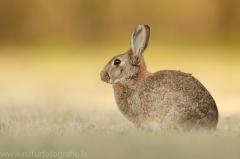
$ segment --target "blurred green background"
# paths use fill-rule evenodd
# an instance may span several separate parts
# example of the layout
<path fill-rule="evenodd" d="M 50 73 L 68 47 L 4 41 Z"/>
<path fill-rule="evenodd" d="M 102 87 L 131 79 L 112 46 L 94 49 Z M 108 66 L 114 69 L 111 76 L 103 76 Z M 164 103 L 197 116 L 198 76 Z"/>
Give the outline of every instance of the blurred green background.
<path fill-rule="evenodd" d="M 142 0 L 131 1 L 125 0 L 117 1 L 107 0 L 11 0 L 0 0 L 0 70 L 1 74 L 0 83 L 0 106 L 43 106 L 67 104 L 73 106 L 98 109 L 117 110 L 111 86 L 100 81 L 100 71 L 109 60 L 117 54 L 123 53 L 129 49 L 130 39 L 133 29 L 140 24 L 147 24 L 151 26 L 151 38 L 149 46 L 144 55 L 150 72 L 165 69 L 175 69 L 190 73 L 202 82 L 214 97 L 221 113 L 238 113 L 240 105 L 240 87 L 239 83 L 240 79 L 240 1 L 236 0 L 176 0 L 164 1 Z"/>

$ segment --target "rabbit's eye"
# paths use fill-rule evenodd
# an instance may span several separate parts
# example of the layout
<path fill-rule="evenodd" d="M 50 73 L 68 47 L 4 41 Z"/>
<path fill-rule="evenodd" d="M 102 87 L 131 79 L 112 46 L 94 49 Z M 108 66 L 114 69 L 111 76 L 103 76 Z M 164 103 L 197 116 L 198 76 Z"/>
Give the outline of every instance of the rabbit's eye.
<path fill-rule="evenodd" d="M 119 65 L 121 62 L 121 60 L 117 59 L 115 60 L 114 61 L 114 65 Z"/>

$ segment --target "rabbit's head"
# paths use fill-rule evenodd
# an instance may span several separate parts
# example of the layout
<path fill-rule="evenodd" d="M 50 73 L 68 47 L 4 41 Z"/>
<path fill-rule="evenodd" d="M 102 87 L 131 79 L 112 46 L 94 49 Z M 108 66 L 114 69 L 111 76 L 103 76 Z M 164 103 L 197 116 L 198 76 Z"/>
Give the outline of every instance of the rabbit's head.
<path fill-rule="evenodd" d="M 124 79 L 128 79 L 135 78 L 139 75 L 142 74 L 147 71 L 146 68 L 143 56 L 142 55 L 148 44 L 150 36 L 150 27 L 147 25 L 139 25 L 134 31 L 131 38 L 131 46 L 130 50 L 123 54 L 118 55 L 111 59 L 110 61 L 104 68 L 101 72 L 101 77 L 102 81 L 112 84 L 116 83 Z"/>

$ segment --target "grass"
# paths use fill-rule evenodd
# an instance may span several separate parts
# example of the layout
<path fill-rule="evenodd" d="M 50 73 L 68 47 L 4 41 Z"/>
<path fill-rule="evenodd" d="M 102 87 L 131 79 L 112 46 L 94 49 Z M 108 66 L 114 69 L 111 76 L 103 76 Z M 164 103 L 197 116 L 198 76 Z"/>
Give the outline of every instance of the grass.
<path fill-rule="evenodd" d="M 240 74 L 238 74 L 240 66 L 239 59 L 239 50 L 223 49 L 219 47 L 203 48 L 192 48 L 161 46 L 160 50 L 156 47 L 150 48 L 145 57 L 150 71 L 154 72 L 160 69 L 180 69 L 185 72 L 190 72 L 204 84 L 213 96 L 218 106 L 220 114 L 218 127 L 216 131 L 212 133 L 172 134 L 159 134 L 152 132 L 142 132 L 135 129 L 134 125 L 125 119 L 117 109 L 114 99 L 113 91 L 110 85 L 104 84 L 100 81 L 99 73 L 103 66 L 117 53 L 125 52 L 125 46 L 123 51 L 119 49 L 100 50 L 94 49 L 90 50 L 80 49 L 54 49 L 50 50 L 42 49 L 20 50 L 0 49 L 0 67 L 1 71 L 0 90 L 0 158 L 36 158 L 35 153 L 41 154 L 37 158 L 90 158 L 119 159 L 127 158 L 136 159 L 147 158 L 188 159 L 198 159 L 202 158 L 216 159 L 225 158 L 238 159 L 240 155 L 239 151 L 240 143 L 240 130 L 239 101 L 240 89 L 239 84 Z M 25 156 L 6 157 L 2 155 L 7 152 L 24 153 Z M 79 156 L 72 157 L 72 153 L 79 153 Z M 231 113 L 231 119 L 226 115 Z M 48 155 L 52 152 L 52 156 Z"/>
<path fill-rule="evenodd" d="M 219 120 L 218 129 L 212 133 L 174 134 L 159 134 L 152 132 L 145 132 L 137 131 L 133 125 L 124 119 L 120 113 L 116 111 L 112 111 L 88 109 L 83 109 L 65 105 L 57 107 L 36 107 L 28 106 L 24 107 L 10 106 L 1 109 L 0 138 L 1 141 L 0 146 L 1 152 L 40 152 L 54 152 L 60 155 L 64 152 L 70 152 L 72 151 L 87 154 L 87 158 L 103 158 L 107 159 L 116 158 L 183 158 L 207 158 L 211 159 L 228 158 L 239 158 L 240 134 L 240 120 L 238 116 L 233 115 L 232 118 L 228 119 L 221 115 Z M 45 158 L 44 155 L 38 158 Z M 10 158 L 17 158 L 15 157 L 7 157 Z"/>

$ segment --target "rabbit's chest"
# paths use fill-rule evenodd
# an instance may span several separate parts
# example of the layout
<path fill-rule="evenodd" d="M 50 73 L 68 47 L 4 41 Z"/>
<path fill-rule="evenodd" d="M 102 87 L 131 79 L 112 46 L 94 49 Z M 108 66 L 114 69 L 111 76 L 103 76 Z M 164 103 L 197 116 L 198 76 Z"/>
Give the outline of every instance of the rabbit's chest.
<path fill-rule="evenodd" d="M 132 121 L 136 119 L 139 114 L 141 105 L 141 101 L 139 97 L 138 92 L 133 89 L 130 88 L 122 85 L 123 84 L 116 84 L 113 86 L 114 90 L 114 91 L 116 103 L 119 109 L 125 117 Z M 133 121 L 135 122 L 137 121 Z"/>

